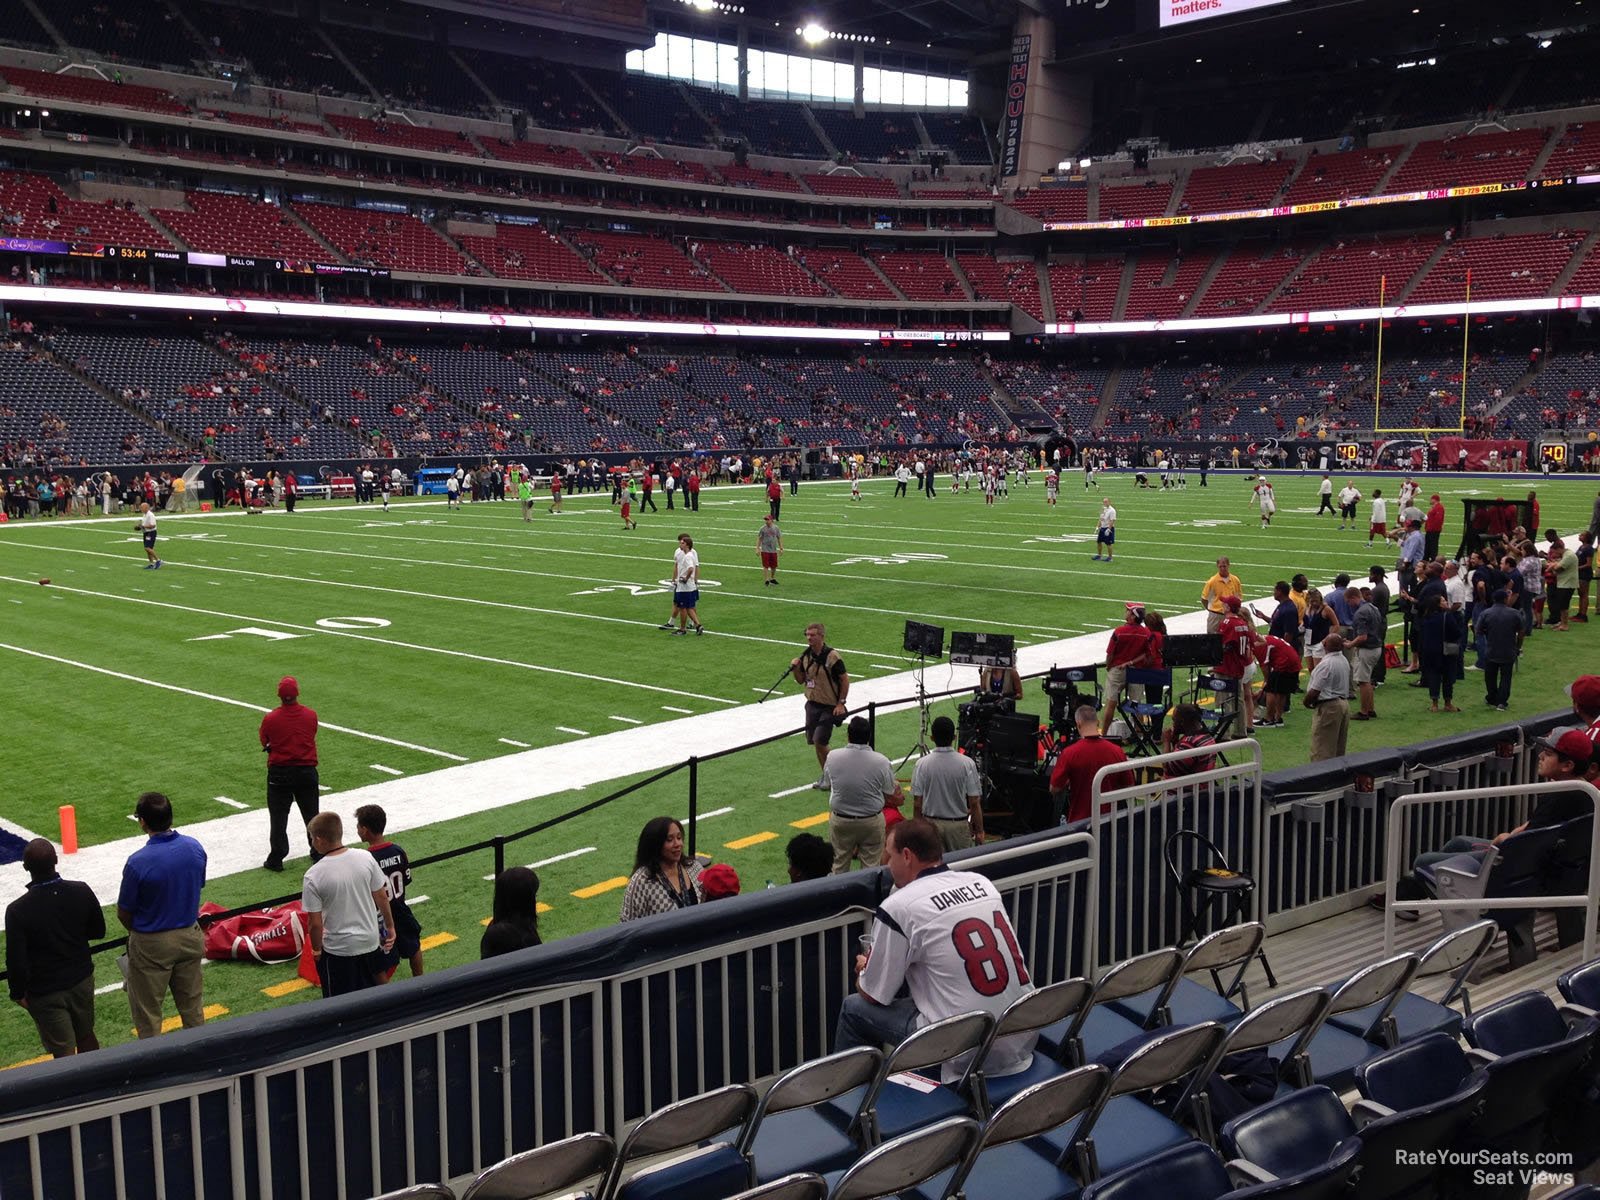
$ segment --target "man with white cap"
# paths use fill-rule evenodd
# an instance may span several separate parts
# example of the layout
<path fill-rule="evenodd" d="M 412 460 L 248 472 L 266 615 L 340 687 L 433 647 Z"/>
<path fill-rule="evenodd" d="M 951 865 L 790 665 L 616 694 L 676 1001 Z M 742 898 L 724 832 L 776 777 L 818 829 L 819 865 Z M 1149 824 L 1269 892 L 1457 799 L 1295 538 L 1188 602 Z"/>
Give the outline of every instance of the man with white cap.
<path fill-rule="evenodd" d="M 260 724 L 259 737 L 263 749 L 268 755 L 267 800 L 270 822 L 269 854 L 263 865 L 268 870 L 281 871 L 290 848 L 287 833 L 288 817 L 291 805 L 298 805 L 304 824 L 308 824 L 318 811 L 320 794 L 316 738 L 318 723 L 316 711 L 299 703 L 299 684 L 292 675 L 280 679 L 277 691 L 281 706 L 268 712 Z M 314 863 L 320 856 L 312 845 L 311 858 Z"/>

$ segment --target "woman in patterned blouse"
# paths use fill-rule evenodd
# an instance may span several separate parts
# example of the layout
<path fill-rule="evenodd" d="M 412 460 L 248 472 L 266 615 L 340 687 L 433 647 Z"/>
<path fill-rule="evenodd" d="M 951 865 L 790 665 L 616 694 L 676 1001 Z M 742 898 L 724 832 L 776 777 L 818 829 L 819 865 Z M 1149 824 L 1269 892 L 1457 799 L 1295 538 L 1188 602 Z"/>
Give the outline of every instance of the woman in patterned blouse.
<path fill-rule="evenodd" d="M 668 817 L 656 817 L 645 825 L 639 837 L 634 868 L 624 895 L 620 918 L 623 922 L 694 906 L 702 899 L 699 887 L 700 864 L 691 857 L 686 859 L 683 829 L 679 822 Z"/>

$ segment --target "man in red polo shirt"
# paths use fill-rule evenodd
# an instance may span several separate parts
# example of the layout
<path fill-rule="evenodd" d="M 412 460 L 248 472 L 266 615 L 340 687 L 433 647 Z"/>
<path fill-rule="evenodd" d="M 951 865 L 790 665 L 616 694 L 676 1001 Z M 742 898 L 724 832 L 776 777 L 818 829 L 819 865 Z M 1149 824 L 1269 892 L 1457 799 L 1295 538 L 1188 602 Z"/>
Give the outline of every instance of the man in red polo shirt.
<path fill-rule="evenodd" d="M 1257 727 L 1282 727 L 1285 723 L 1284 716 L 1290 697 L 1297 689 L 1302 660 L 1300 654 L 1291 643 L 1277 636 L 1269 635 L 1255 646 L 1255 656 L 1266 676 L 1264 691 L 1267 712 Z"/>
<path fill-rule="evenodd" d="M 1120 701 L 1126 689 L 1126 679 L 1128 668 L 1139 669 L 1151 665 L 1152 631 L 1144 624 L 1145 608 L 1139 602 L 1128 602 L 1125 606 L 1125 622 L 1113 630 L 1108 642 L 1106 662 L 1107 670 L 1106 705 L 1099 729 L 1102 735 L 1106 733 L 1117 712 Z"/>
<path fill-rule="evenodd" d="M 1069 823 L 1089 817 L 1094 776 L 1102 766 L 1129 761 L 1122 749 L 1102 735 L 1098 723 L 1098 715 L 1091 705 L 1081 705 L 1074 711 L 1074 718 L 1079 738 L 1060 753 L 1050 778 L 1049 788 L 1054 810 L 1058 815 L 1065 810 L 1065 821 Z M 1101 785 L 1107 791 L 1133 786 L 1137 780 L 1131 771 L 1109 773 Z"/>
<path fill-rule="evenodd" d="M 279 707 L 268 712 L 261 722 L 259 730 L 260 743 L 268 755 L 267 798 L 270 820 L 269 856 L 262 865 L 270 871 L 281 871 L 290 848 L 287 833 L 287 822 L 291 805 L 297 805 L 307 825 L 320 807 L 320 795 L 316 738 L 318 722 L 316 711 L 298 703 L 299 687 L 295 677 L 285 676 L 278 685 Z M 321 857 L 312 848 L 312 861 Z"/>
<path fill-rule="evenodd" d="M 777 479 L 769 475 L 766 487 L 766 496 L 769 502 L 769 510 L 775 521 L 781 519 L 781 512 L 782 489 Z"/>
<path fill-rule="evenodd" d="M 1427 562 L 1438 558 L 1440 538 L 1445 523 L 1445 509 L 1439 495 L 1435 494 L 1431 496 L 1431 504 L 1424 517 L 1423 527 L 1424 537 L 1424 557 Z"/>
<path fill-rule="evenodd" d="M 1225 613 L 1217 631 L 1222 640 L 1222 658 L 1215 672 L 1217 677 L 1238 682 L 1239 708 L 1243 713 L 1245 737 L 1251 734 L 1254 728 L 1254 698 L 1250 687 L 1255 671 L 1254 651 L 1259 638 L 1252 623 L 1241 614 L 1240 597 L 1230 595 L 1223 598 Z M 1230 721 L 1217 731 L 1220 739 L 1232 731 L 1234 722 Z"/>

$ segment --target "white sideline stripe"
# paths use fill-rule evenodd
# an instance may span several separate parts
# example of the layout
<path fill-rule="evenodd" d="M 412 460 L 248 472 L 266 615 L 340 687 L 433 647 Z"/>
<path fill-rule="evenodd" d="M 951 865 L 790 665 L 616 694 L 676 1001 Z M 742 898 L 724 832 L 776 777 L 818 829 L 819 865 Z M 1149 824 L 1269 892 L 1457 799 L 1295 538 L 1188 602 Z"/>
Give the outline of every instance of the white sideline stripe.
<path fill-rule="evenodd" d="M 727 814 L 735 811 L 733 806 L 727 806 L 699 814 L 696 820 L 701 821 Z M 686 816 L 678 821 L 680 825 L 689 823 L 690 818 Z"/>
<path fill-rule="evenodd" d="M 686 715 L 692 715 L 693 710 L 667 705 L 662 705 L 661 708 L 665 711 Z"/>
<path fill-rule="evenodd" d="M 370 764 L 371 769 L 397 777 L 402 776 L 405 772 L 380 764 Z"/>
<path fill-rule="evenodd" d="M 118 981 L 110 984 L 95 988 L 94 995 L 103 995 L 122 990 L 124 986 L 122 982 Z"/>
<path fill-rule="evenodd" d="M 595 851 L 596 847 L 586 847 L 553 856 L 527 864 L 530 869 L 536 869 L 548 866 L 555 863 L 576 858 Z M 481 877 L 486 881 L 492 881 L 496 878 L 492 872 Z"/>
<path fill-rule="evenodd" d="M 625 716 L 612 714 L 608 719 L 630 725 L 642 725 L 646 723 L 641 720 Z"/>
<path fill-rule="evenodd" d="M 226 796 L 220 795 L 213 797 L 216 801 L 238 810 L 246 810 L 250 808 L 250 805 L 238 801 Z"/>
<path fill-rule="evenodd" d="M 144 678 L 79 661 L 0 642 L 1 649 L 127 681 L 266 714 L 271 708 L 176 685 Z M 460 763 L 470 762 L 467 758 L 439 750 L 322 721 L 318 728 L 344 733 Z"/>
<path fill-rule="evenodd" d="M 590 731 L 564 726 L 555 726 L 558 731 L 581 736 L 588 736 Z"/>
<path fill-rule="evenodd" d="M 513 739 L 502 737 L 497 740 L 503 744 L 524 749 L 531 748 L 531 744 Z"/>
<path fill-rule="evenodd" d="M 736 705 L 736 701 L 720 697 L 685 692 L 680 688 L 671 688 L 600 676 L 537 664 L 380 637 L 362 633 L 211 610 L 155 600 L 137 600 L 132 597 L 63 586 L 59 590 L 106 599 L 119 600 L 234 620 L 247 620 L 260 624 L 378 643 L 384 645 L 574 678 L 607 683 L 678 696 L 686 695 L 726 705 Z M 234 570 L 229 568 L 200 565 L 197 569 L 266 576 L 267 573 Z M 467 601 L 497 607 L 520 609 L 524 606 L 490 601 Z M 10 576 L 0 576 L 0 581 L 23 584 L 32 581 Z M 371 587 L 369 590 L 399 593 L 397 589 Z M 98 552 L 61 550 L 66 553 L 93 554 Z M 333 586 L 367 587 L 363 585 L 333 583 Z M 620 622 L 648 625 L 648 622 Z M 436 596 L 437 599 L 460 599 Z"/>
<path fill-rule="evenodd" d="M 413 906 L 427 903 L 430 899 L 429 895 L 413 896 L 405 896 L 405 903 L 409 906 Z"/>
<path fill-rule="evenodd" d="M 776 799 L 783 798 L 803 792 L 812 789 L 814 785 L 810 783 L 809 783 L 777 792 L 769 794 L 769 798 Z"/>

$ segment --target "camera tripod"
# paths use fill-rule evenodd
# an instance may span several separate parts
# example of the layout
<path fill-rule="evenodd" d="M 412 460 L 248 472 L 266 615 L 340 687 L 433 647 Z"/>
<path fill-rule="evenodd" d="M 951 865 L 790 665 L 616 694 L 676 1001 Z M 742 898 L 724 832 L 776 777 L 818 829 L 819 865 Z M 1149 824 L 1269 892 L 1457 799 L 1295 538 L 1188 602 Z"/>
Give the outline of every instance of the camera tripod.
<path fill-rule="evenodd" d="M 929 703 L 925 684 L 926 654 L 918 654 L 918 664 L 914 669 L 917 694 L 917 705 L 919 712 L 919 740 L 896 764 L 897 771 L 914 757 L 920 758 L 927 756 L 931 751 L 929 740 L 930 728 Z"/>

